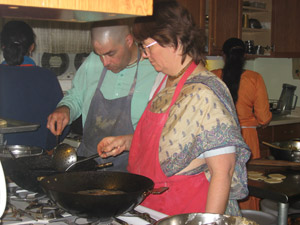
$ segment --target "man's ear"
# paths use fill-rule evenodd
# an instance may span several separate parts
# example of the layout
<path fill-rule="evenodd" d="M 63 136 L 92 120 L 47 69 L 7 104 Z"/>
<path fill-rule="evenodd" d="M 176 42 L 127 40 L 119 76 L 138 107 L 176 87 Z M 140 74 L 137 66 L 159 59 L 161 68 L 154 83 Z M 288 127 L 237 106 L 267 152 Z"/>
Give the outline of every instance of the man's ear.
<path fill-rule="evenodd" d="M 125 39 L 125 41 L 127 45 L 129 48 L 133 45 L 134 41 L 134 39 L 132 35 L 130 34 L 128 34 Z"/>

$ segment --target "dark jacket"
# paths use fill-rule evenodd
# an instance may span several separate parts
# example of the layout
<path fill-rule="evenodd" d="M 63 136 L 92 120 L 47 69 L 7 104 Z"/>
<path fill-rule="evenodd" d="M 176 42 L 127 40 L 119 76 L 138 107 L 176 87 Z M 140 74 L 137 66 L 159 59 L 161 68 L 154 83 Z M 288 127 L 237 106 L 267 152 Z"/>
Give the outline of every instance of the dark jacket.
<path fill-rule="evenodd" d="M 47 150 L 52 149 L 56 144 L 56 138 L 46 127 L 48 115 L 52 113 L 63 96 L 62 90 L 55 74 L 49 70 L 36 66 L 31 66 L 27 67 L 23 66 L 14 66 L 0 65 L 0 117 L 4 119 L 11 119 L 40 124 L 39 130 L 35 131 L 7 134 L 4 135 L 4 141 L 6 140 L 8 145 L 13 145 L 18 144 L 22 145 L 39 146 Z"/>

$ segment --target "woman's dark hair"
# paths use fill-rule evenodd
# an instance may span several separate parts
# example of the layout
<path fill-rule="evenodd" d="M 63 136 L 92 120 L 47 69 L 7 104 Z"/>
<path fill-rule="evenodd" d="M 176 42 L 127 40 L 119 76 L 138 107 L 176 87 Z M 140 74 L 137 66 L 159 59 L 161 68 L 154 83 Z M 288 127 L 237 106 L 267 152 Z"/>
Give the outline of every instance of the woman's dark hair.
<path fill-rule="evenodd" d="M 175 1 L 154 1 L 153 14 L 152 16 L 144 17 L 140 17 L 136 18 L 134 23 L 133 30 L 133 34 L 137 42 L 141 42 L 148 38 L 151 38 L 155 40 L 162 46 L 174 46 L 177 50 L 179 42 L 181 42 L 183 48 L 182 51 L 183 56 L 182 61 L 183 63 L 187 54 L 192 57 L 196 64 L 201 62 L 205 65 L 205 58 L 203 54 L 205 42 L 204 35 L 204 31 L 197 27 L 189 11 Z"/>
<path fill-rule="evenodd" d="M 225 42 L 222 49 L 225 56 L 225 64 L 222 73 L 222 78 L 224 82 L 227 86 L 228 87 L 233 99 L 234 103 L 236 103 L 238 99 L 238 93 L 240 81 L 241 76 L 244 71 L 243 69 L 245 62 L 245 45 L 243 41 L 237 38 L 231 38 L 226 41 Z"/>
<path fill-rule="evenodd" d="M 26 23 L 22 21 L 8 21 L 4 26 L 1 33 L 1 47 L 3 51 L 3 55 L 7 64 L 10 65 L 21 65 L 24 60 L 24 56 L 28 54 L 31 46 L 35 41 L 35 35 L 32 28 Z"/>

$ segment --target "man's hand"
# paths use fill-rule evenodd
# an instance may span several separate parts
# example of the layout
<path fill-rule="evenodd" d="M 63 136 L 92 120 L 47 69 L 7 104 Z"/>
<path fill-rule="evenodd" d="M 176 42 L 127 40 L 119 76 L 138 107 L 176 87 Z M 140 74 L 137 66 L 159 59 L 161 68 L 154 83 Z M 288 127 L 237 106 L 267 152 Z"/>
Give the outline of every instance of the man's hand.
<path fill-rule="evenodd" d="M 106 137 L 104 138 L 98 143 L 97 148 L 98 153 L 101 158 L 106 158 L 112 156 L 116 156 L 120 154 L 124 151 L 127 150 L 127 152 L 130 148 L 133 135 L 123 135 L 125 136 Z"/>
<path fill-rule="evenodd" d="M 48 116 L 48 120 L 47 127 L 55 136 L 60 135 L 70 120 L 70 111 L 68 107 L 66 106 L 62 106 L 57 108 L 56 109 L 53 113 Z"/>

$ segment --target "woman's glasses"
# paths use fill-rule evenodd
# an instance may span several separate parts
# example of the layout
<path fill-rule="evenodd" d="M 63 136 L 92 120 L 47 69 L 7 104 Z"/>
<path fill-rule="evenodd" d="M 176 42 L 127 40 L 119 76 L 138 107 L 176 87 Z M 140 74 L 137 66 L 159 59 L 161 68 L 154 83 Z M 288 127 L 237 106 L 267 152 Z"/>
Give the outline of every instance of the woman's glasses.
<path fill-rule="evenodd" d="M 149 52 L 150 54 L 150 47 L 158 43 L 155 41 L 151 43 L 144 47 L 143 44 L 139 43 L 139 46 L 140 48 L 147 57 Z"/>

